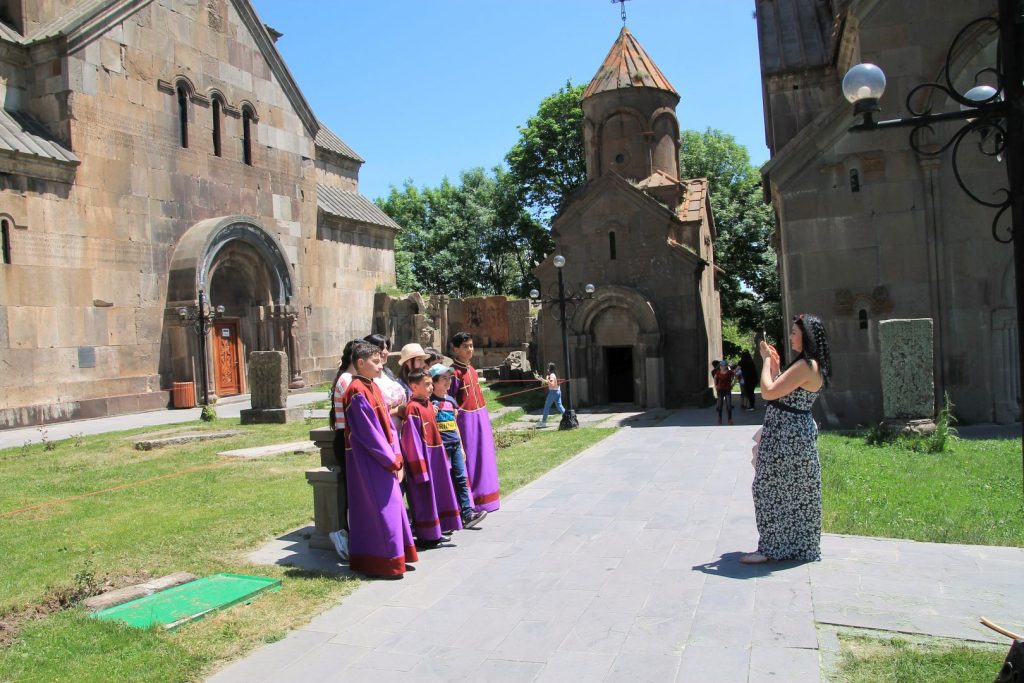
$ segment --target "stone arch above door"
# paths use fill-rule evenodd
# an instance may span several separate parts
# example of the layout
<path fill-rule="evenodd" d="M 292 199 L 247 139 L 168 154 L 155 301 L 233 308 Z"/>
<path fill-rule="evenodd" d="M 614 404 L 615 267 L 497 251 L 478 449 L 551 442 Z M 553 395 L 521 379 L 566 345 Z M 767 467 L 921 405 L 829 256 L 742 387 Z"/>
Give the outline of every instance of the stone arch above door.
<path fill-rule="evenodd" d="M 588 399 L 591 404 L 603 404 L 610 400 L 616 373 L 612 372 L 612 353 L 627 349 L 627 366 L 632 363 L 633 402 L 643 408 L 660 407 L 663 403 L 663 386 L 664 364 L 661 355 L 661 335 L 659 322 L 651 303 L 635 290 L 624 286 L 601 286 L 592 298 L 584 302 L 573 320 L 573 326 L 584 347 L 581 359 L 584 363 Z"/>
<path fill-rule="evenodd" d="M 280 244 L 275 237 L 254 220 L 244 216 L 226 216 L 201 221 L 190 228 L 180 240 L 171 259 L 168 282 L 168 306 L 175 302 L 197 301 L 199 290 L 208 290 L 213 267 L 222 251 L 233 243 L 241 242 L 262 258 L 267 276 L 268 295 L 271 303 L 281 306 L 288 304 L 293 295 L 294 276 Z"/>

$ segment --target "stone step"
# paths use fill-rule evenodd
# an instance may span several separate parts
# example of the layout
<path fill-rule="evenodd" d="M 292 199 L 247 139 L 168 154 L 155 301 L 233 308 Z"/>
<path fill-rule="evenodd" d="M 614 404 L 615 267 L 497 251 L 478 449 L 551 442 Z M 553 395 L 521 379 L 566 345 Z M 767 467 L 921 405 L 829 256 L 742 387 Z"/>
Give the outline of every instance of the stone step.
<path fill-rule="evenodd" d="M 288 453 L 318 453 L 319 450 L 312 441 L 299 441 L 294 442 L 231 450 L 219 452 L 218 455 L 222 456 L 249 459 L 254 459 L 274 455 L 278 455 Z"/>

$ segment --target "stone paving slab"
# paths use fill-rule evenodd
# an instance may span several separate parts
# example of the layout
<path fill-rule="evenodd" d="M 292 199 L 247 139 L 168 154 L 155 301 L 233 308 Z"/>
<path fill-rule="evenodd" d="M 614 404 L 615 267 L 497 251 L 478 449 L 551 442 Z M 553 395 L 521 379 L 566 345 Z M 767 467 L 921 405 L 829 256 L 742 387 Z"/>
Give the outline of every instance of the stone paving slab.
<path fill-rule="evenodd" d="M 415 570 L 400 581 L 370 581 L 281 642 L 261 649 L 212 676 L 211 682 L 316 680 L 541 681 L 822 681 L 821 660 L 834 660 L 834 637 L 817 622 L 993 641 L 976 623 L 984 615 L 1019 630 L 1024 597 L 1019 578 L 1024 575 L 1024 550 L 825 535 L 822 563 L 739 564 L 739 555 L 756 547 L 749 448 L 759 412 L 736 415 L 737 427 L 712 427 L 713 411 L 679 411 L 653 427 L 625 428 L 506 498 L 478 530 L 456 532 L 450 544 L 421 553 Z M 313 562 L 345 572 L 335 557 L 303 551 L 304 540 L 298 531 L 257 552 L 263 562 Z"/>
<path fill-rule="evenodd" d="M 246 459 L 256 459 L 269 456 L 290 453 L 318 453 L 319 449 L 315 445 L 313 441 L 302 441 L 247 448 L 222 451 L 218 453 L 219 456 L 232 457 Z"/>

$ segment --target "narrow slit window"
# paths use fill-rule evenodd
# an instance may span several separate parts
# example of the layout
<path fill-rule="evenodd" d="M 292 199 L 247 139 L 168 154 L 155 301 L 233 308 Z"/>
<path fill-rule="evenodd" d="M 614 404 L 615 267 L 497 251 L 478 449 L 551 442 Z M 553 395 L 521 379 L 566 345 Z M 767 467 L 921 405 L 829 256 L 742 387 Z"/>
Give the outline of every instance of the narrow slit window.
<path fill-rule="evenodd" d="M 179 126 L 179 140 L 181 148 L 188 148 L 188 111 L 187 107 L 188 101 L 188 94 L 185 87 L 179 85 L 177 89 L 178 116 Z"/>
<path fill-rule="evenodd" d="M 868 327 L 868 317 L 866 309 L 860 309 L 858 313 L 859 325 L 859 329 L 866 330 Z"/>
<path fill-rule="evenodd" d="M 10 223 L 6 220 L 0 221 L 0 230 L 2 230 L 2 256 L 4 264 L 12 264 L 11 255 L 10 230 Z"/>
<path fill-rule="evenodd" d="M 616 260 L 617 256 L 616 249 L 616 236 L 614 231 L 610 231 L 608 236 L 609 238 L 609 248 L 610 260 Z"/>
<path fill-rule="evenodd" d="M 222 156 L 221 135 L 222 134 L 221 127 L 221 104 L 219 98 L 214 98 L 212 102 L 212 134 L 214 155 L 218 157 Z"/>
<path fill-rule="evenodd" d="M 243 110 L 243 134 L 242 138 L 243 154 L 243 160 L 246 165 L 253 166 L 252 149 L 252 127 L 253 119 L 252 112 L 247 108 Z"/>

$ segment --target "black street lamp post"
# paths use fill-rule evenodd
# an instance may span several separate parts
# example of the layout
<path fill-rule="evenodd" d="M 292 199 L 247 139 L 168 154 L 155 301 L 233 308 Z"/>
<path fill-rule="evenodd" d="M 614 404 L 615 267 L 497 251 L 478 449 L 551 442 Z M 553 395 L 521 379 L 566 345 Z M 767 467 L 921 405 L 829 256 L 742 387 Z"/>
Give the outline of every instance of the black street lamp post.
<path fill-rule="evenodd" d="M 1019 0 L 998 0 L 998 17 L 985 16 L 968 23 L 955 37 L 947 53 L 944 81 L 923 83 L 911 89 L 906 98 L 906 105 L 911 117 L 875 122 L 872 113 L 880 111 L 879 100 L 885 88 L 885 76 L 880 68 L 872 64 L 859 64 L 851 68 L 843 79 L 843 94 L 854 106 L 855 115 L 863 116 L 862 122 L 849 128 L 852 133 L 903 127 L 910 127 L 910 146 L 920 156 L 936 157 L 951 149 L 952 168 L 958 185 L 972 200 L 995 211 L 991 228 L 993 238 L 1000 242 L 1013 244 L 1018 332 L 1019 388 L 1024 391 L 1024 336 L 1019 333 L 1020 321 L 1024 319 L 1024 62 L 1024 3 Z M 1007 187 L 997 189 L 992 195 L 1003 197 L 995 201 L 982 198 L 965 183 L 958 165 L 961 145 L 970 133 L 976 133 L 979 152 L 998 161 L 1006 160 Z M 998 46 L 995 66 L 984 67 L 975 74 L 973 87 L 961 93 L 952 82 L 951 68 L 954 57 L 961 53 L 961 40 L 974 37 L 986 29 L 998 32 Z M 918 93 L 927 89 L 938 90 L 959 104 L 959 111 L 934 113 L 928 108 L 920 110 L 913 100 Z M 945 143 L 931 146 L 921 137 L 924 132 L 934 132 L 934 124 L 952 121 L 966 121 Z M 1010 213 L 1010 225 L 1001 230 L 998 224 L 1008 209 Z M 1022 483 L 1024 483 L 1024 431 L 1022 431 Z"/>
<path fill-rule="evenodd" d="M 203 397 L 203 405 L 209 405 L 209 395 L 207 365 L 207 337 L 213 319 L 223 315 L 225 309 L 223 305 L 218 305 L 213 311 L 208 304 L 204 290 L 200 290 L 198 294 L 198 306 L 178 307 L 178 313 L 182 323 L 191 326 L 198 337 L 198 346 Z"/>
<path fill-rule="evenodd" d="M 552 259 L 558 274 L 558 297 L 550 296 L 542 299 L 539 291 L 535 289 L 530 291 L 530 297 L 534 302 L 544 304 L 558 304 L 559 308 L 558 317 L 560 323 L 562 340 L 564 376 L 567 381 L 563 383 L 564 389 L 565 407 L 559 427 L 560 431 L 574 429 L 579 427 L 578 419 L 572 403 L 571 390 L 571 369 L 568 345 L 566 305 L 574 306 L 579 302 L 591 298 L 595 289 L 594 285 L 588 284 L 584 286 L 585 296 L 571 291 L 566 295 L 563 276 L 563 270 L 566 260 L 562 255 L 557 255 Z"/>

